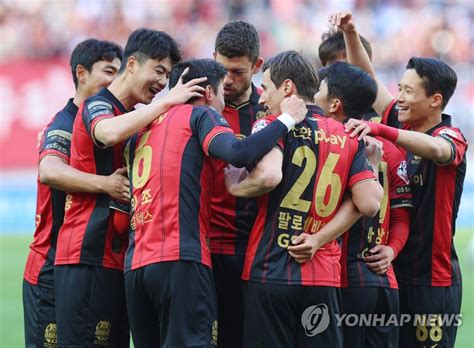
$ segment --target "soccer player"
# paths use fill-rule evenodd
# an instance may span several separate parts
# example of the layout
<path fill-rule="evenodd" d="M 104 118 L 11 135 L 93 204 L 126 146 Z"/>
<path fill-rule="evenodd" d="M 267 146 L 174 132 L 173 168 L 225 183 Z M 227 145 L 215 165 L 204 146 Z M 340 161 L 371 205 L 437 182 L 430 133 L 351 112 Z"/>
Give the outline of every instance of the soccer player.
<path fill-rule="evenodd" d="M 88 39 L 78 44 L 71 54 L 70 63 L 75 89 L 74 98 L 70 99 L 64 108 L 55 115 L 42 133 L 39 145 L 39 167 L 36 218 L 36 229 L 24 272 L 23 291 L 25 347 L 34 347 L 55 346 L 57 342 L 53 269 L 57 236 L 63 221 L 66 192 L 95 192 L 104 194 L 119 200 L 128 200 L 130 196 L 127 192 L 129 183 L 122 168 L 107 176 L 97 175 L 81 172 L 69 165 L 71 138 L 73 123 L 79 106 L 85 98 L 98 92 L 98 90 L 109 85 L 117 74 L 122 56 L 122 49 L 114 43 L 92 39 Z"/>
<path fill-rule="evenodd" d="M 372 151 L 377 158 L 374 162 L 369 154 L 369 160 L 378 173 L 379 181 L 383 185 L 384 193 L 379 213 L 373 217 L 362 217 L 342 237 L 341 277 L 342 313 L 347 314 L 376 314 L 388 320 L 391 315 L 398 319 L 399 309 L 398 288 L 392 263 L 406 242 L 408 235 L 412 198 L 410 192 L 404 153 L 394 145 L 382 138 L 366 137 L 365 141 L 380 143 L 384 151 Z M 315 102 L 324 108 L 325 114 L 342 123 L 351 117 L 359 120 L 366 110 L 360 109 L 359 100 L 364 99 L 363 90 L 356 85 L 370 81 L 376 89 L 376 84 L 367 72 L 346 63 L 336 62 L 327 69 L 319 91 L 315 97 Z M 399 326 L 352 326 L 344 325 L 344 347 L 398 347 Z"/>
<path fill-rule="evenodd" d="M 403 126 L 403 130 L 373 123 L 362 123 L 358 120 L 351 120 L 346 124 L 351 136 L 357 133 L 362 137 L 366 134 L 378 135 L 404 148 L 407 153 L 406 160 L 413 200 L 409 238 L 395 264 L 395 269 L 400 291 L 400 313 L 411 315 L 411 322 L 404 325 L 400 331 L 400 346 L 406 347 L 441 346 L 450 347 L 454 346 L 458 323 L 458 319 L 442 321 L 447 314 L 453 316 L 460 313 L 462 287 L 461 274 L 458 260 L 454 246 L 455 222 L 460 201 L 466 169 L 466 155 L 467 143 L 461 131 L 451 125 L 451 116 L 442 113 L 457 85 L 457 74 L 445 63 L 438 59 L 413 57 L 409 61 L 399 84 L 399 95 L 394 97 L 378 79 L 378 94 L 373 108 L 382 115 L 382 124 L 400 122 Z M 356 28 L 350 11 L 331 15 L 330 21 L 344 32 L 349 60 L 375 76 L 375 72 L 358 39 Z"/>
<path fill-rule="evenodd" d="M 237 182 L 227 181 L 229 192 L 239 196 L 252 196 L 271 191 L 261 198 L 257 219 L 250 236 L 242 278 L 246 281 L 244 299 L 244 347 L 311 347 L 316 345 L 336 347 L 342 347 L 342 331 L 336 324 L 335 315 L 340 313 L 339 293 L 340 277 L 340 249 L 336 240 L 317 246 L 310 253 L 309 262 L 293 259 L 299 251 L 300 244 L 307 244 L 307 239 L 318 239 L 318 230 L 332 218 L 340 205 L 346 188 L 351 192 L 354 205 L 362 214 L 375 215 L 379 208 L 382 191 L 367 163 L 367 158 L 364 144 L 348 137 L 342 124 L 319 114 L 318 108 L 312 105 L 313 97 L 318 87 L 318 79 L 314 66 L 297 52 L 289 51 L 278 54 L 264 64 L 261 101 L 272 114 L 279 114 L 281 100 L 294 94 L 307 102 L 308 113 L 303 123 L 290 132 L 279 144 L 281 149 L 274 149 L 259 162 L 256 167 L 244 180 Z M 256 122 L 254 130 L 264 131 L 275 116 L 270 116 Z M 366 99 L 359 102 L 369 107 L 375 98 L 376 89 L 364 86 L 370 91 Z M 291 244 L 297 249 L 288 250 Z M 257 170 L 263 173 L 252 175 Z M 319 328 L 319 318 L 323 324 Z"/>
<path fill-rule="evenodd" d="M 318 49 L 318 54 L 323 67 L 327 67 L 336 62 L 340 61 L 347 62 L 347 54 L 343 35 L 341 31 L 335 30 L 330 30 L 322 34 L 322 42 Z M 372 107 L 362 115 L 362 119 L 374 122 L 380 122 L 381 118 Z M 359 35 L 364 49 L 369 57 L 369 59 L 372 59 L 372 48 L 369 41 L 361 35 Z M 320 71 L 324 74 L 324 68 Z"/>
<path fill-rule="evenodd" d="M 128 241 L 127 235 L 129 222 L 129 216 L 120 212 L 121 207 L 104 194 L 68 193 L 65 205 L 65 218 L 58 237 L 55 264 L 55 285 L 58 345 L 62 346 L 77 345 L 85 346 L 104 345 L 116 347 L 129 346 L 129 334 L 123 280 L 124 256 Z M 86 99 L 79 109 L 73 128 L 70 165 L 82 171 L 96 174 L 107 175 L 124 166 L 122 142 L 176 103 L 180 103 L 193 96 L 200 96 L 201 87 L 193 85 L 196 81 L 191 81 L 186 85 L 180 84 L 164 97 L 151 104 L 153 97 L 165 87 L 172 66 L 182 58 L 175 42 L 167 33 L 148 29 L 139 29 L 131 33 L 125 48 L 124 57 L 118 75 L 109 88 L 102 89 L 98 94 Z M 132 110 L 137 103 L 149 104 L 137 110 Z"/>
<path fill-rule="evenodd" d="M 243 323 L 242 281 L 241 276 L 249 234 L 255 220 L 257 212 L 257 206 L 256 199 L 237 198 L 229 194 L 225 187 L 224 176 L 224 169 L 228 165 L 223 161 L 215 160 L 216 171 L 211 200 L 211 222 L 210 236 L 213 272 L 217 292 L 218 304 L 219 337 L 218 345 L 225 348 L 242 347 Z M 223 115 L 234 132 L 241 137 L 249 136 L 253 125 L 257 118 L 266 114 L 258 102 L 261 92 L 252 82 L 252 76 L 260 70 L 263 60 L 260 56 L 260 45 L 258 33 L 254 26 L 244 21 L 233 21 L 226 24 L 219 32 L 216 37 L 214 59 L 225 66 L 227 72 L 223 82 L 225 105 Z"/>
<path fill-rule="evenodd" d="M 174 86 L 185 69 L 190 69 L 184 80 L 206 76 L 207 80 L 200 85 L 206 89 L 202 98 L 191 98 L 187 104 L 178 105 L 162 115 L 129 142 L 126 151 L 130 178 L 133 190 L 130 242 L 126 255 L 125 279 L 127 302 L 134 345 L 140 347 L 206 347 L 217 346 L 218 334 L 215 289 L 212 275 L 209 242 L 211 188 L 214 184 L 215 169 L 211 156 L 241 167 L 250 164 L 271 150 L 280 137 L 284 135 L 298 122 L 302 121 L 306 113 L 304 102 L 296 97 L 284 99 L 281 107 L 284 114 L 278 117 L 272 128 L 239 140 L 220 113 L 224 108 L 224 94 L 223 79 L 227 72 L 221 64 L 211 59 L 186 61 L 175 66 L 170 77 L 170 86 Z"/>

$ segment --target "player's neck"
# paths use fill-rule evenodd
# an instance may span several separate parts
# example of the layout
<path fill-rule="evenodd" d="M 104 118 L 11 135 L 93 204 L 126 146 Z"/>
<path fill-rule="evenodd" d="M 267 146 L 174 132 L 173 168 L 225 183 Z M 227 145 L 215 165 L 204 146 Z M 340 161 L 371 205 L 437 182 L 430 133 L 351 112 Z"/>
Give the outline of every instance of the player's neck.
<path fill-rule="evenodd" d="M 231 104 L 238 106 L 249 101 L 251 97 L 252 93 L 252 84 L 250 84 L 250 85 L 246 92 L 239 97 L 239 98 L 235 100 L 230 103 Z"/>
<path fill-rule="evenodd" d="M 80 88 L 76 89 L 76 92 L 73 99 L 73 103 L 78 107 L 82 104 L 84 100 L 90 96 L 90 93 L 88 93 L 84 91 L 79 87 Z"/>
<path fill-rule="evenodd" d="M 137 103 L 136 99 L 134 97 L 132 92 L 132 88 L 125 74 L 118 75 L 108 88 L 111 93 L 117 98 L 126 110 L 132 109 Z"/>
<path fill-rule="evenodd" d="M 424 133 L 431 129 L 435 126 L 442 122 L 442 115 L 441 111 L 440 111 L 430 116 L 428 116 L 420 119 L 414 122 L 409 124 L 411 130 L 419 132 Z"/>

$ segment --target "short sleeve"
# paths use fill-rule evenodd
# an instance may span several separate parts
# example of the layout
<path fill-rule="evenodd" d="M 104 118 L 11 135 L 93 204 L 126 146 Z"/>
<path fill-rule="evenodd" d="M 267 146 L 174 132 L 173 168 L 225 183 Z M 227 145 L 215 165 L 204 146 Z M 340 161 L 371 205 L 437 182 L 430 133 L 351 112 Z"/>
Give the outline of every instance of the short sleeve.
<path fill-rule="evenodd" d="M 61 114 L 57 114 L 49 126 L 44 130 L 43 139 L 40 149 L 39 158 L 41 159 L 48 155 L 55 155 L 60 157 L 69 163 L 73 121 L 67 119 Z"/>
<path fill-rule="evenodd" d="M 97 141 L 94 136 L 94 129 L 97 123 L 102 120 L 106 118 L 110 118 L 115 116 L 113 105 L 108 101 L 96 96 L 96 97 L 85 100 L 82 110 L 82 119 L 87 132 L 90 136 L 94 142 L 94 144 L 102 148 L 103 144 Z"/>
<path fill-rule="evenodd" d="M 193 132 L 195 132 L 204 151 L 209 156 L 209 145 L 214 137 L 219 134 L 224 133 L 234 133 L 229 124 L 224 117 L 214 110 L 209 108 L 199 107 L 194 107 L 192 112 L 191 119 L 192 126 Z"/>
<path fill-rule="evenodd" d="M 388 142 L 384 142 L 384 157 L 387 161 L 389 181 L 390 185 L 389 192 L 390 206 L 391 208 L 410 207 L 414 206 L 410 186 L 410 182 L 407 170 L 407 165 L 405 155 L 402 151 L 392 144 Z"/>
<path fill-rule="evenodd" d="M 357 151 L 355 155 L 351 164 L 348 185 L 349 188 L 353 186 L 357 183 L 369 179 L 374 179 L 376 178 L 372 170 L 367 156 L 366 149 L 365 145 L 363 141 L 359 141 Z"/>
<path fill-rule="evenodd" d="M 402 128 L 402 124 L 398 121 L 398 111 L 397 106 L 396 99 L 393 99 L 387 106 L 383 112 L 382 117 L 381 123 L 395 128 Z"/>
<path fill-rule="evenodd" d="M 433 134 L 433 136 L 438 136 L 442 138 L 448 142 L 451 147 L 451 156 L 448 162 L 444 163 L 437 163 L 440 165 L 449 165 L 458 166 L 462 161 L 464 157 L 465 153 L 467 149 L 467 142 L 460 130 L 458 128 L 450 127 L 443 127 L 436 130 Z"/>

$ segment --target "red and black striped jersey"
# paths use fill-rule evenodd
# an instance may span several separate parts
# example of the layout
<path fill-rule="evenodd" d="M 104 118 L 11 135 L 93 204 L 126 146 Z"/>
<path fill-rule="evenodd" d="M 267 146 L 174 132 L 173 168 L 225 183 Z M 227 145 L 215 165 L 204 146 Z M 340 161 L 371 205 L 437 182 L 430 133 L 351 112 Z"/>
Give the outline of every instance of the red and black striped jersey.
<path fill-rule="evenodd" d="M 254 198 L 238 198 L 228 193 L 225 187 L 224 169 L 227 165 L 226 161 L 216 160 L 214 165 L 216 169 L 215 180 L 212 190 L 211 203 L 211 223 L 210 228 L 211 250 L 212 254 L 217 254 L 244 255 L 247 245 L 249 233 L 254 223 L 257 213 L 257 200 Z M 251 134 L 252 126 L 257 119 L 266 115 L 265 111 L 258 103 L 261 91 L 252 84 L 252 93 L 249 101 L 237 106 L 230 104 L 226 104 L 223 114 L 231 127 L 238 137 L 244 138 Z"/>
<path fill-rule="evenodd" d="M 24 273 L 24 279 L 33 284 L 48 287 L 54 287 L 54 277 L 53 273 L 57 239 L 59 230 L 64 220 L 64 209 L 66 193 L 49 187 L 48 185 L 41 184 L 38 176 L 37 183 L 36 226 L 34 235 L 34 239 L 30 246 L 30 251 L 27 260 Z M 73 99 L 70 99 L 67 104 L 61 111 L 56 114 L 44 130 L 40 146 L 39 157 L 38 163 L 46 156 L 51 155 L 58 156 L 69 164 L 72 130 L 75 117 L 78 110 L 77 106 L 73 103 Z"/>
<path fill-rule="evenodd" d="M 390 222 L 390 209 L 405 207 L 412 207 L 412 197 L 410 190 L 404 151 L 385 139 L 378 137 L 376 138 L 383 142 L 383 156 L 379 168 L 379 181 L 383 188 L 384 193 L 379 212 L 373 217 L 361 217 L 342 237 L 341 276 L 341 287 L 362 287 L 369 286 L 393 288 L 397 290 L 398 286 L 392 265 L 384 275 L 378 275 L 370 270 L 366 265 L 364 258 L 375 245 L 387 245 L 390 232 L 389 228 Z"/>
<path fill-rule="evenodd" d="M 243 279 L 257 282 L 292 285 L 301 285 L 340 286 L 340 267 L 339 260 L 341 251 L 337 241 L 332 241 L 317 251 L 312 260 L 301 265 L 292 259 L 287 250 L 293 237 L 302 233 L 317 233 L 335 214 L 341 202 L 346 189 L 363 180 L 376 178 L 369 166 L 364 143 L 347 135 L 342 124 L 332 119 L 319 115 L 315 106 L 308 104 L 308 114 L 305 120 L 288 134 L 280 144 L 284 155 L 283 166 L 283 178 L 280 184 L 271 192 L 261 197 L 259 204 L 259 212 L 249 240 L 243 273 Z M 256 122 L 254 128 L 259 129 L 270 123 L 275 117 L 269 116 Z"/>
<path fill-rule="evenodd" d="M 452 153 L 451 159 L 446 163 L 440 164 L 428 159 L 408 153 L 406 159 L 411 191 L 413 195 L 413 207 L 411 217 L 410 232 L 405 246 L 394 263 L 398 282 L 413 286 L 448 286 L 461 281 L 461 274 L 458 259 L 454 245 L 455 223 L 461 198 L 466 170 L 466 158 L 467 142 L 460 129 L 452 127 L 450 115 L 442 114 L 442 122 L 424 133 L 436 137 L 441 137 L 450 144 Z M 398 112 L 395 99 L 385 111 L 383 120 L 389 120 L 398 118 Z"/>
<path fill-rule="evenodd" d="M 114 210 L 109 208 L 114 204 L 108 195 L 100 193 L 75 193 L 66 194 L 64 223 L 58 237 L 55 265 L 76 264 L 85 264 L 114 269 L 123 269 L 124 256 L 128 240 L 126 234 L 115 230 L 113 219 Z M 99 175 L 110 175 L 117 169 L 124 166 L 123 155 L 123 143 L 105 149 L 94 137 L 94 127 L 100 120 L 117 116 L 127 112 L 120 102 L 108 89 L 104 88 L 97 95 L 87 98 L 81 105 L 74 123 L 71 147 L 71 154 L 70 165 L 81 171 Z"/>
<path fill-rule="evenodd" d="M 129 246 L 126 253 L 125 270 L 132 270 L 153 263 L 182 260 L 194 261 L 211 267 L 209 240 L 210 220 L 210 202 L 215 170 L 209 154 L 209 144 L 216 135 L 226 132 L 233 133 L 225 119 L 215 111 L 207 107 L 188 105 L 179 105 L 160 116 L 151 124 L 137 135 L 131 138 L 126 147 L 125 156 L 132 185 L 132 216 L 129 237 Z"/>

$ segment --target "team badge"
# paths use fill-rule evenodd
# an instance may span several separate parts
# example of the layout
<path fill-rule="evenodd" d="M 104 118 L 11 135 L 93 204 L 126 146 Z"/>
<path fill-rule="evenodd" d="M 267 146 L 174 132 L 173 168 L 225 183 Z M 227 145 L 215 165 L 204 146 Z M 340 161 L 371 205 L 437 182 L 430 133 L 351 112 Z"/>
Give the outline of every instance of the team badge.
<path fill-rule="evenodd" d="M 409 180 L 408 176 L 407 169 L 406 161 L 401 161 L 397 169 L 397 173 L 398 177 L 404 181 L 407 185 L 409 184 Z"/>
<path fill-rule="evenodd" d="M 96 327 L 95 334 L 95 338 L 94 344 L 103 345 L 105 346 L 108 345 L 109 336 L 110 336 L 111 325 L 109 321 L 99 321 Z"/>
<path fill-rule="evenodd" d="M 45 347 L 57 347 L 57 328 L 55 323 L 51 323 L 46 326 L 46 327 L 44 335 L 45 345 Z"/>

